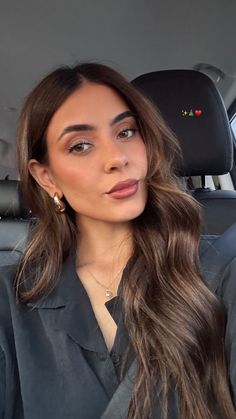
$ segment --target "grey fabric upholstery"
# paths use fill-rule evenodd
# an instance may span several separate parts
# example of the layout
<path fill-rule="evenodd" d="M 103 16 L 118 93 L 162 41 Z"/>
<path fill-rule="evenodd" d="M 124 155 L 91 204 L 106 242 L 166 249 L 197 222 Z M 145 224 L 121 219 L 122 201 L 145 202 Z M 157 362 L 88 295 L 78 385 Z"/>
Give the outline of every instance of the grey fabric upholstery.
<path fill-rule="evenodd" d="M 207 234 L 220 235 L 227 230 L 230 226 L 236 222 L 236 191 L 219 190 L 201 189 L 193 192 L 194 198 L 201 204 L 203 216 L 202 223 L 202 232 Z"/>
<path fill-rule="evenodd" d="M 19 187 L 19 181 L 11 180 L 0 180 L 0 266 L 16 263 L 20 258 L 26 244 L 30 228 L 31 216 L 30 212 L 23 202 Z"/>
<path fill-rule="evenodd" d="M 29 210 L 26 206 L 22 198 L 20 190 L 20 182 L 16 180 L 0 180 L 0 218 L 17 218 L 28 219 L 30 214 Z"/>

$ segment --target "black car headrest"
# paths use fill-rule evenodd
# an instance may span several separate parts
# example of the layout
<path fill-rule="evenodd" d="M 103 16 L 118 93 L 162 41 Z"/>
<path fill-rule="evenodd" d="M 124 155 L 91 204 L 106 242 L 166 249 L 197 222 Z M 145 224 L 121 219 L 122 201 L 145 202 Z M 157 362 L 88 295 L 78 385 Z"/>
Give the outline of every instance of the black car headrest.
<path fill-rule="evenodd" d="M 179 175 L 184 176 L 207 175 L 220 175 L 231 171 L 233 160 L 233 149 L 231 131 L 226 110 L 221 97 L 214 84 L 210 78 L 204 74 L 193 70 L 168 70 L 148 73 L 137 77 L 132 83 L 157 106 L 166 121 L 179 140 L 183 156 L 183 162 L 179 165 Z"/>
<path fill-rule="evenodd" d="M 20 187 L 20 182 L 16 180 L 0 180 L 0 218 L 21 218 L 23 219 L 30 218 L 30 212 L 24 203 L 21 196 Z"/>

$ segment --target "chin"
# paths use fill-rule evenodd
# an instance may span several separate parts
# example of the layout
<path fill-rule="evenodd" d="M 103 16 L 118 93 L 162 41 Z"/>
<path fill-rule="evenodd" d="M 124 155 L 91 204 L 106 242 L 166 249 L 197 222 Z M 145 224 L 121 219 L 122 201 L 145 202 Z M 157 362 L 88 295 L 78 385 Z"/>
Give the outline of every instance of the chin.
<path fill-rule="evenodd" d="M 114 217 L 114 222 L 126 222 L 131 221 L 135 219 L 140 216 L 143 212 L 145 208 L 145 205 L 139 206 L 141 207 L 136 206 L 132 208 L 126 209 L 122 214 L 121 212 L 115 216 Z M 116 217 L 116 221 L 115 219 Z"/>

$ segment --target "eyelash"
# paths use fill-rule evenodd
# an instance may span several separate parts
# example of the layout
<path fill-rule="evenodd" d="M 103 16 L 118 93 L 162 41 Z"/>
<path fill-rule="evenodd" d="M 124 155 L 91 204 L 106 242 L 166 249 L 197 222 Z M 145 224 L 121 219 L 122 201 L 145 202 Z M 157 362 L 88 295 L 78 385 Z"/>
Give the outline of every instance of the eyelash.
<path fill-rule="evenodd" d="M 128 140 L 134 136 L 138 130 L 137 128 L 127 128 L 120 131 L 117 137 L 120 138 L 124 139 L 128 139 Z M 79 154 L 82 154 L 89 150 L 89 148 L 86 150 L 76 150 L 78 147 L 86 145 L 90 146 L 91 144 L 85 141 L 82 141 L 78 143 L 69 147 L 69 153 L 71 153 L 75 152 Z M 120 137 L 121 134 L 128 133 L 126 132 L 130 132 L 133 133 L 129 136 L 125 136 L 125 135 Z"/>

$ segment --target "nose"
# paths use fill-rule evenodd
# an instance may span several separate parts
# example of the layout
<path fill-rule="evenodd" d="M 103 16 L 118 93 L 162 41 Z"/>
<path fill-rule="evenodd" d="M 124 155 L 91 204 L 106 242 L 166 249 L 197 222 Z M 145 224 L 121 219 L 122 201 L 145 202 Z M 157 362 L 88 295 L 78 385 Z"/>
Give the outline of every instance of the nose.
<path fill-rule="evenodd" d="M 107 173 L 108 173 L 117 169 L 119 170 L 126 166 L 128 163 L 128 158 L 126 154 L 120 150 L 118 146 L 113 143 L 113 144 L 109 146 L 109 151 L 107 148 L 106 153 L 106 155 L 104 168 L 106 172 Z"/>

